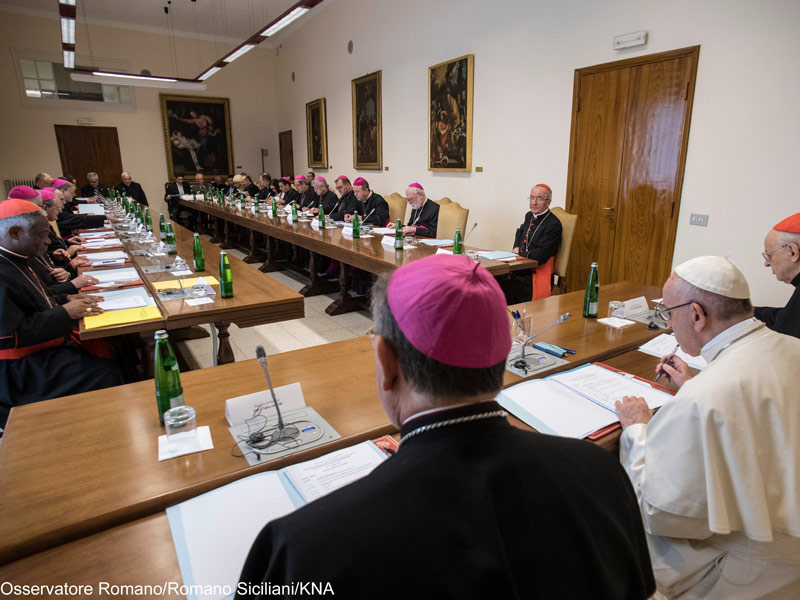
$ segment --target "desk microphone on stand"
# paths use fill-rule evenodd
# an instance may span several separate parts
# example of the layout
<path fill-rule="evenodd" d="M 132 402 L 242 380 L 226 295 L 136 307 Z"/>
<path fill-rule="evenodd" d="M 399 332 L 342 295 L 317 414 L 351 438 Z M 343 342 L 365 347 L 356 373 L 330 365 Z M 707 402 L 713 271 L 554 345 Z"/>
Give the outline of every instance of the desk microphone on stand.
<path fill-rule="evenodd" d="M 276 443 L 281 439 L 297 437 L 299 433 L 298 429 L 293 425 L 285 426 L 282 415 L 272 383 L 266 362 L 266 353 L 263 347 L 260 345 L 256 347 L 256 356 L 265 374 L 271 396 L 278 417 L 277 427 L 268 433 L 262 431 L 252 435 L 248 445 L 252 445 L 257 444 L 258 449 L 263 449 Z"/>
<path fill-rule="evenodd" d="M 542 333 L 556 325 L 564 322 L 571 317 L 571 313 L 564 313 L 555 320 L 555 321 L 544 328 L 527 337 L 521 347 L 519 357 L 512 361 L 509 359 L 509 366 L 519 370 L 527 374 L 528 370 L 534 370 L 548 365 L 538 364 L 534 364 L 525 358 L 525 349 L 530 343 L 534 339 Z"/>
<path fill-rule="evenodd" d="M 478 223 L 476 221 L 473 225 L 473 226 L 464 238 L 462 242 L 462 244 L 465 243 L 470 234 L 474 231 L 477 226 Z"/>

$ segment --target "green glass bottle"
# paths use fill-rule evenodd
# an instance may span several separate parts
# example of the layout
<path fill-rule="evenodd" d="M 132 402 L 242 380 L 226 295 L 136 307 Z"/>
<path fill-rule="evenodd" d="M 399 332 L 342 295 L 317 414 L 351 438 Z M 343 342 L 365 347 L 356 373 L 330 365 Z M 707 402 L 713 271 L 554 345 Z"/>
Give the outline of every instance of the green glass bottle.
<path fill-rule="evenodd" d="M 155 390 L 160 424 L 164 425 L 164 413 L 171 408 L 185 404 L 184 400 L 179 368 L 176 356 L 169 342 L 167 330 L 158 330 L 155 334 L 155 359 L 154 370 Z"/>
<path fill-rule="evenodd" d="M 147 230 L 147 231 L 152 232 L 153 230 L 152 218 L 150 212 L 149 208 L 145 208 L 145 223 Z"/>
<path fill-rule="evenodd" d="M 318 218 L 320 230 L 325 228 L 325 216 L 324 209 L 320 204 Z"/>
<path fill-rule="evenodd" d="M 297 206 L 295 202 L 291 202 L 291 210 L 292 220 L 293 222 L 297 222 L 298 216 L 297 210 Z"/>
<path fill-rule="evenodd" d="M 231 268 L 228 256 L 225 250 L 220 251 L 219 274 L 220 288 L 221 298 L 233 298 L 233 285 Z"/>
<path fill-rule="evenodd" d="M 202 189 L 203 201 L 206 202 L 208 201 L 208 196 L 206 187 L 204 186 Z"/>
<path fill-rule="evenodd" d="M 260 204 L 258 196 L 256 196 L 253 201 L 254 211 L 255 214 L 258 214 L 260 209 Z"/>
<path fill-rule="evenodd" d="M 360 238 L 360 229 L 359 214 L 355 211 L 353 215 L 352 228 L 352 236 L 355 240 Z"/>
<path fill-rule="evenodd" d="M 452 251 L 454 255 L 463 255 L 464 253 L 462 234 L 460 228 L 457 228 L 455 234 L 454 233 L 453 251 Z"/>
<path fill-rule="evenodd" d="M 163 212 L 160 216 L 159 221 L 159 231 L 162 237 L 166 232 L 166 221 Z"/>
<path fill-rule="evenodd" d="M 585 292 L 583 311 L 583 317 L 588 318 L 597 318 L 599 305 L 599 283 L 598 264 L 593 261 L 587 281 Z"/>
<path fill-rule="evenodd" d="M 403 250 L 403 239 L 402 224 L 401 219 L 398 218 L 396 222 L 395 233 L 395 239 L 394 246 L 395 250 Z"/>
<path fill-rule="evenodd" d="M 166 234 L 166 247 L 168 255 L 173 255 L 177 254 L 176 241 L 173 228 L 171 222 L 166 225 L 167 229 Z"/>
<path fill-rule="evenodd" d="M 193 253 L 194 271 L 205 271 L 205 264 L 203 247 L 198 233 L 193 233 Z"/>
<path fill-rule="evenodd" d="M 246 197 L 244 193 L 240 193 L 240 207 L 242 211 L 244 211 L 246 207 Z"/>
<path fill-rule="evenodd" d="M 277 216 L 277 201 L 275 197 L 273 197 L 272 200 L 271 208 L 272 212 L 272 216 L 273 218 Z"/>

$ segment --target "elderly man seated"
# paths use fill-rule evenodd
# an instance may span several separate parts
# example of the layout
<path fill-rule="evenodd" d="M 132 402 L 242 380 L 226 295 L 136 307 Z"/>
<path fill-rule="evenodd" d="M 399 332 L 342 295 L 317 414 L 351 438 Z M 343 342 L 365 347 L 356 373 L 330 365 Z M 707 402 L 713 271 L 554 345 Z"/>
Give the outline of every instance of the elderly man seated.
<path fill-rule="evenodd" d="M 407 187 L 406 194 L 407 203 L 411 206 L 411 214 L 408 223 L 403 229 L 403 235 L 412 235 L 421 237 L 436 238 L 437 233 L 439 210 L 439 204 L 428 200 L 425 192 L 421 184 L 414 182 Z"/>
<path fill-rule="evenodd" d="M 329 581 L 336 595 L 347 598 L 397 597 L 422 598 L 646 598 L 653 593 L 654 584 L 635 496 L 622 468 L 611 454 L 587 442 L 549 436 L 514 428 L 494 399 L 502 386 L 504 367 L 511 342 L 504 296 L 488 271 L 465 256 L 435 255 L 402 266 L 391 275 L 382 275 L 373 287 L 374 347 L 378 394 L 389 419 L 401 432 L 400 450 L 364 478 L 267 525 L 254 542 L 239 581 L 273 586 L 302 581 Z"/>
<path fill-rule="evenodd" d="M 677 266 L 663 288 L 663 306 L 657 307 L 686 354 L 703 357 L 709 364 L 699 375 L 691 378 L 686 362 L 675 356 L 664 357 L 658 367 L 681 387 L 676 395 L 653 416 L 642 398 L 625 398 L 616 405 L 623 429 L 620 456 L 638 495 L 659 591 L 671 598 L 711 598 L 744 600 L 758 598 L 800 598 L 800 351 L 800 340 L 771 331 L 753 316 L 748 283 L 739 269 L 727 258 L 703 255 Z"/>
<path fill-rule="evenodd" d="M 769 232 L 765 239 L 763 256 L 765 266 L 770 267 L 777 279 L 794 287 L 794 292 L 785 307 L 755 307 L 755 317 L 765 322 L 770 329 L 800 338 L 800 212 L 781 221 Z"/>

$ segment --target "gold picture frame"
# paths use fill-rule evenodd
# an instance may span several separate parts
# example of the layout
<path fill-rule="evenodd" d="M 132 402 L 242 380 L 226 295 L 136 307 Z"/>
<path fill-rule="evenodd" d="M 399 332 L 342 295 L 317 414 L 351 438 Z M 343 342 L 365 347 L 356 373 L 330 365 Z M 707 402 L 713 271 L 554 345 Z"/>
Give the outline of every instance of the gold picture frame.
<path fill-rule="evenodd" d="M 428 116 L 429 120 L 428 133 L 428 169 L 432 171 L 471 172 L 473 117 L 474 56 L 470 54 L 429 67 L 428 80 Z"/>
<path fill-rule="evenodd" d="M 381 72 L 380 70 L 352 80 L 353 134 L 353 165 L 355 169 L 368 170 L 382 170 L 382 127 Z"/>
<path fill-rule="evenodd" d="M 201 172 L 205 175 L 228 175 L 234 173 L 229 98 L 222 98 L 159 94 L 168 174 L 170 180 L 181 175 L 192 181 L 196 173 Z"/>
<path fill-rule="evenodd" d="M 313 168 L 321 168 L 325 169 L 329 168 L 328 161 L 327 133 L 326 118 L 326 102 L 325 97 L 306 103 L 307 148 L 308 152 L 308 167 Z"/>

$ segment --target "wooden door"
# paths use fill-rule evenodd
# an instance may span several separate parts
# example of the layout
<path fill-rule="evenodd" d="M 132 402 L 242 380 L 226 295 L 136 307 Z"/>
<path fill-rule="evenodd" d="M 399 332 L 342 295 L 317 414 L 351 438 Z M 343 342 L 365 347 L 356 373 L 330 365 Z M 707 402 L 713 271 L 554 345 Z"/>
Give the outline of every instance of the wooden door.
<path fill-rule="evenodd" d="M 121 159 L 117 129 L 113 127 L 97 127 L 58 125 L 54 125 L 59 151 L 63 173 L 74 175 L 78 183 L 78 190 L 87 183 L 86 174 L 90 172 L 96 172 L 99 176 L 100 182 L 107 187 L 112 187 L 120 183 L 121 179 L 120 175 L 123 169 Z"/>
<path fill-rule="evenodd" d="M 295 174 L 293 162 L 293 152 L 292 131 L 290 130 L 279 133 L 279 144 L 280 160 L 281 176 L 286 176 L 294 179 Z"/>
<path fill-rule="evenodd" d="M 670 273 L 673 254 L 699 46 L 576 70 L 567 198 L 568 211 L 579 215 L 577 239 L 573 245 L 567 279 L 568 290 L 583 288 L 591 261 L 598 261 L 602 284 L 625 280 L 660 286 Z"/>

